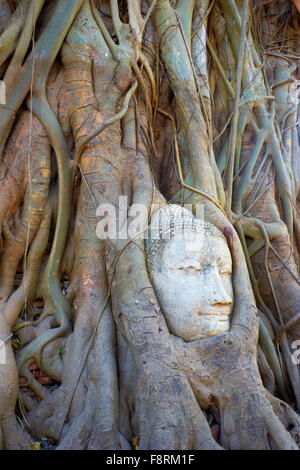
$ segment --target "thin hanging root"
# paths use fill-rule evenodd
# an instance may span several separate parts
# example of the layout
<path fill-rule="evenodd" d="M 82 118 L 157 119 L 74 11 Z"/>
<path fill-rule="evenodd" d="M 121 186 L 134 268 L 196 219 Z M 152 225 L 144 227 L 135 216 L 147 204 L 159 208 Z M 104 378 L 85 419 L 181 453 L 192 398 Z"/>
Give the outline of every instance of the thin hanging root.
<path fill-rule="evenodd" d="M 298 278 L 295 274 L 289 267 L 272 245 L 270 242 L 270 248 L 278 258 L 281 262 L 285 268 L 287 270 L 297 283 L 300 287 L 300 283 L 299 276 Z"/>
<path fill-rule="evenodd" d="M 265 106 L 260 103 L 257 107 L 257 111 L 262 129 L 270 129 L 268 144 L 272 158 L 272 161 L 274 166 L 277 183 L 277 187 L 281 201 L 283 213 L 283 218 L 287 226 L 291 241 L 293 243 L 293 196 L 292 184 L 289 176 L 287 167 L 283 157 L 274 127 Z"/>
<path fill-rule="evenodd" d="M 274 345 L 269 333 L 262 320 L 260 318 L 259 323 L 259 343 L 264 353 L 268 363 L 270 367 L 273 372 L 275 380 L 280 395 L 287 403 L 290 400 L 286 384 L 284 377 L 282 373 L 281 365 L 278 358 Z"/>
<path fill-rule="evenodd" d="M 70 327 L 71 306 L 61 290 L 60 283 L 60 267 L 67 239 L 72 206 L 71 193 L 70 156 L 68 147 L 58 121 L 49 104 L 46 93 L 47 80 L 51 65 L 56 55 L 56 51 L 53 50 L 47 61 L 37 65 L 37 79 L 34 83 L 32 93 L 32 109 L 34 113 L 45 127 L 51 143 L 55 152 L 58 171 L 58 205 L 55 231 L 51 251 L 48 260 L 45 272 L 44 285 L 44 296 L 47 300 L 48 307 L 52 312 L 55 318 L 58 327 L 44 333 L 23 349 L 18 359 L 18 363 L 20 367 L 28 360 L 34 356 L 39 362 L 44 347 L 50 342 L 66 334 Z M 63 31 L 59 40 L 62 41 L 66 34 L 73 20 L 83 3 L 83 0 L 72 1 L 67 2 L 70 7 L 68 19 L 64 19 Z M 58 50 L 61 42 L 57 42 Z M 65 3 L 61 8 L 67 8 Z"/>
<path fill-rule="evenodd" d="M 152 104 L 155 104 L 157 100 L 157 90 L 156 83 L 152 70 L 148 61 L 144 54 L 140 53 L 139 60 L 142 64 L 147 74 L 151 86 L 152 94 Z"/>
<path fill-rule="evenodd" d="M 57 161 L 59 176 L 59 189 L 58 210 L 54 238 L 51 251 L 46 268 L 44 287 L 44 295 L 47 301 L 59 327 L 49 330 L 42 334 L 23 349 L 18 357 L 17 363 L 19 367 L 34 357 L 37 363 L 40 363 L 42 351 L 45 346 L 52 341 L 62 336 L 69 330 L 70 324 L 69 318 L 71 313 L 71 307 L 65 296 L 62 294 L 59 283 L 59 274 L 60 264 L 64 249 L 67 236 L 70 216 L 71 198 L 69 163 L 69 153 L 62 133 L 58 123 L 50 107 L 42 89 L 41 91 L 42 95 L 37 98 L 34 97 L 32 106 L 35 113 L 40 119 L 47 131 L 51 142 L 55 150 Z"/>
<path fill-rule="evenodd" d="M 242 209 L 245 201 L 255 184 L 255 181 L 252 180 L 252 176 L 253 170 L 258 159 L 261 153 L 262 148 L 265 143 L 267 135 L 267 131 L 262 130 L 259 135 L 249 157 L 242 173 L 242 177 L 240 181 L 234 185 L 234 201 L 233 203 L 235 212 L 238 213 L 242 212 Z M 255 176 L 257 177 L 260 171 L 258 169 L 258 174 Z"/>
<path fill-rule="evenodd" d="M 215 3 L 215 0 L 212 0 L 210 5 L 204 16 L 199 23 L 192 33 L 192 40 L 194 37 L 199 31 L 205 22 L 205 21 L 208 17 Z"/>
<path fill-rule="evenodd" d="M 150 154 L 150 149 L 154 149 L 153 150 L 157 159 L 157 155 L 153 130 L 153 117 L 152 106 L 148 95 L 148 91 L 145 82 L 144 78 L 135 61 L 130 61 L 130 64 L 135 74 L 144 96 L 146 104 L 146 108 L 149 124 L 147 127 L 149 136 L 149 147 L 148 151 Z M 144 133 L 147 140 L 148 140 L 147 132 L 145 129 Z M 152 93 L 156 93 L 156 89 Z M 152 81 L 154 78 L 152 75 Z M 155 80 L 154 82 L 154 88 L 155 86 Z M 144 131 L 144 126 L 142 126 L 142 127 Z M 149 68 L 151 69 L 148 63 Z"/>
<path fill-rule="evenodd" d="M 43 87 L 43 81 L 46 81 L 51 67 L 62 45 L 64 39 L 75 17 L 85 0 L 58 0 L 53 13 L 35 45 L 34 52 L 34 57 L 32 52 L 27 58 L 22 68 L 13 90 L 7 98 L 5 106 L 0 107 L 0 158 L 2 158 L 4 148 L 14 122 L 18 110 L 30 89 L 32 81 L 32 66 L 34 61 L 36 74 L 35 77 L 35 85 L 37 89 Z"/>
<path fill-rule="evenodd" d="M 272 294 L 273 298 L 276 308 L 278 316 L 281 326 L 283 326 L 283 320 L 276 293 L 275 292 L 272 280 L 270 274 L 268 263 L 268 256 L 270 243 L 269 239 L 264 223 L 258 220 L 257 223 L 262 232 L 265 242 L 264 264 Z"/>
<path fill-rule="evenodd" d="M 62 132 L 56 119 L 49 105 L 44 91 L 43 95 L 37 99 L 33 97 L 33 112 L 40 118 L 48 133 L 51 142 L 55 150 L 57 161 L 59 179 L 58 198 L 58 210 L 54 238 L 45 273 L 44 294 L 52 308 L 57 324 L 60 326 L 43 334 L 22 351 L 19 363 L 23 365 L 23 355 L 26 359 L 29 349 L 34 351 L 34 345 L 37 344 L 38 355 L 41 354 L 43 347 L 51 341 L 63 335 L 68 331 L 70 324 L 71 306 L 61 291 L 59 279 L 60 273 L 60 265 L 64 250 L 67 237 L 70 218 L 71 200 L 71 192 L 69 162 L 69 153 Z"/>
<path fill-rule="evenodd" d="M 288 396 L 289 396 L 279 360 L 278 360 L 274 345 L 268 331 L 265 327 L 261 320 L 259 329 L 260 337 L 260 343 L 266 355 L 269 364 L 273 372 L 279 390 L 282 397 L 288 401 Z M 251 282 L 253 290 L 257 303 L 268 316 L 275 331 L 278 331 L 280 327 L 267 307 L 266 307 L 258 289 L 257 282 L 255 278 L 250 259 L 248 253 L 246 241 L 244 235 L 243 229 L 239 221 L 236 224 L 236 230 L 239 236 L 245 257 Z"/>
<path fill-rule="evenodd" d="M 249 207 L 245 213 L 240 217 L 233 221 L 234 226 L 237 222 L 241 222 L 243 226 L 243 231 L 245 231 L 245 222 L 247 225 L 251 224 L 251 234 L 248 230 L 246 233 L 252 238 L 258 238 L 247 248 L 247 254 L 250 258 L 256 254 L 261 249 L 266 246 L 266 239 L 268 248 L 271 249 L 276 256 L 281 262 L 283 266 L 289 273 L 297 283 L 300 287 L 300 282 L 299 278 L 290 268 L 285 261 L 275 249 L 272 244 L 271 241 L 275 239 L 281 233 L 278 233 L 278 229 L 276 230 L 277 223 L 267 225 L 263 224 L 267 234 L 266 238 L 255 237 L 253 227 L 257 226 L 261 232 L 261 228 L 260 221 L 256 218 L 250 217 L 244 217 L 246 213 L 251 207 Z M 272 225 L 274 225 L 274 229 L 272 229 Z"/>
<path fill-rule="evenodd" d="M 247 264 L 249 274 L 254 294 L 258 305 L 267 316 L 271 323 L 276 335 L 281 330 L 281 326 L 274 317 L 272 313 L 266 305 L 262 298 L 258 288 L 257 282 L 255 278 L 251 262 L 248 254 L 247 247 L 242 226 L 241 226 L 240 222 L 236 222 L 236 229 L 241 241 L 245 256 Z M 281 344 L 282 352 L 285 362 L 288 373 L 293 389 L 298 409 L 300 409 L 300 381 L 298 369 L 296 365 L 292 362 L 291 353 L 288 343 L 287 338 L 285 333 L 281 335 Z M 274 372 L 276 372 L 276 368 Z"/>
<path fill-rule="evenodd" d="M 229 215 L 232 208 L 232 202 L 233 180 L 235 164 L 236 146 L 237 134 L 239 115 L 239 107 L 242 81 L 244 58 L 246 43 L 246 32 L 249 0 L 243 0 L 242 22 L 240 36 L 240 44 L 237 68 L 236 88 L 233 109 L 233 117 L 231 126 L 227 168 L 226 171 L 225 184 L 227 211 Z"/>
<path fill-rule="evenodd" d="M 287 321 L 287 322 L 277 333 L 275 337 L 274 342 L 275 344 L 279 344 L 284 333 L 298 322 L 299 322 L 300 318 L 300 312 L 297 312 L 291 319 Z"/>
<path fill-rule="evenodd" d="M 143 19 L 141 12 L 141 4 L 140 0 L 128 0 L 128 7 L 129 23 L 131 30 L 132 30 L 137 42 L 141 45 L 144 31 L 146 25 L 157 2 L 157 0 L 153 0 L 149 8 L 147 13 Z"/>
<path fill-rule="evenodd" d="M 6 319 L 11 326 L 12 327 L 17 320 L 26 300 L 31 301 L 35 294 L 35 291 L 39 276 L 41 261 L 47 246 L 50 226 L 50 212 L 49 207 L 45 209 L 45 214 L 38 231 L 30 247 L 27 258 L 26 275 L 24 275 L 21 285 L 18 288 L 10 297 L 5 306 L 4 315 Z"/>
<path fill-rule="evenodd" d="M 293 244 L 293 202 L 293 191 L 290 176 L 279 145 L 278 138 L 273 121 L 274 116 L 266 109 L 266 104 L 261 102 L 262 96 L 256 104 L 256 115 L 262 129 L 269 129 L 268 145 L 271 153 L 277 181 L 277 186 L 280 196 L 283 212 L 283 217 L 288 229 L 291 241 Z M 222 0 L 222 7 L 225 15 L 227 31 L 232 45 L 233 53 L 237 61 L 239 57 L 238 44 L 237 38 L 240 34 L 241 28 L 241 20 L 236 3 L 232 0 L 226 0 L 226 2 Z M 264 77 L 260 77 L 258 71 L 255 77 L 251 80 L 251 74 L 255 72 L 252 62 L 255 62 L 255 58 L 251 56 L 254 54 L 253 48 L 248 45 L 246 50 L 247 56 L 245 63 L 245 68 L 250 74 L 250 76 L 243 75 L 243 81 L 246 87 L 249 80 L 253 81 L 257 76 L 258 80 L 257 85 L 264 87 L 265 82 Z M 269 99 L 270 91 L 263 92 L 264 99 Z M 237 27 L 233 29 L 233 20 Z M 245 38 L 247 45 L 249 41 Z M 274 105 L 272 110 L 275 110 Z"/>
<path fill-rule="evenodd" d="M 287 344 L 286 331 L 298 321 L 300 316 L 299 312 L 295 315 L 284 325 L 282 316 L 277 297 L 270 274 L 268 266 L 268 252 L 270 245 L 269 238 L 265 226 L 262 221 L 257 221 L 257 224 L 260 228 L 263 234 L 265 242 L 265 268 L 270 286 L 273 298 L 276 308 L 281 326 L 281 328 L 276 332 L 276 336 L 274 342 L 276 344 L 283 340 Z M 300 385 L 299 375 L 296 375 L 293 368 L 290 378 L 294 387 Z M 298 379 L 295 386 L 295 381 L 293 381 L 294 375 Z M 288 349 L 289 352 L 289 346 Z"/>
<path fill-rule="evenodd" d="M 101 16 L 95 6 L 93 0 L 90 3 L 93 16 L 99 28 L 108 47 L 112 55 L 113 58 L 117 63 L 119 55 L 120 54 L 118 45 L 114 42 L 109 33 L 101 17 Z"/>
<path fill-rule="evenodd" d="M 110 0 L 110 4 L 112 20 L 115 32 L 118 39 L 120 45 L 122 42 L 122 37 L 121 33 L 122 25 L 123 25 L 120 19 L 119 11 L 118 0 Z"/>
<path fill-rule="evenodd" d="M 261 222 L 263 224 L 266 231 L 267 237 L 264 236 L 262 239 L 257 235 L 257 249 L 250 251 L 248 246 L 247 254 L 250 258 L 254 255 L 267 244 L 268 248 L 271 249 L 281 262 L 285 268 L 290 274 L 300 287 L 300 280 L 290 268 L 275 249 L 272 244 L 271 241 L 275 239 L 280 233 L 276 229 L 277 223 L 267 225 L 262 222 L 256 218 L 250 217 L 245 218 L 243 213 L 243 216 L 236 219 L 233 223 L 234 225 L 238 222 L 241 222 L 244 232 L 251 237 L 255 237 L 253 229 L 256 225 L 262 234 L 261 226 Z M 251 224 L 251 234 L 247 229 L 247 225 Z M 271 227 L 274 226 L 274 228 Z"/>
<path fill-rule="evenodd" d="M 138 84 L 136 80 L 128 91 L 125 96 L 122 109 L 119 113 L 103 122 L 99 127 L 86 136 L 80 139 L 76 147 L 75 153 L 72 166 L 72 170 L 73 178 L 82 154 L 86 146 L 91 140 L 97 136 L 102 132 L 103 132 L 106 127 L 120 120 L 124 117 L 128 110 L 129 104 L 132 97 L 137 88 Z"/>
<path fill-rule="evenodd" d="M 157 111 L 169 118 L 171 121 L 174 133 L 174 138 L 175 154 L 178 172 L 179 177 L 182 187 L 202 196 L 210 201 L 221 210 L 223 214 L 227 217 L 227 215 L 224 210 L 222 206 L 213 197 L 206 193 L 196 188 L 186 184 L 184 181 L 182 168 L 178 143 L 177 136 L 177 132 L 174 118 L 168 113 L 158 108 Z"/>
<path fill-rule="evenodd" d="M 213 46 L 208 37 L 207 38 L 207 45 L 210 53 L 223 80 L 224 84 L 225 84 L 230 95 L 234 100 L 235 97 L 235 93 L 234 89 L 229 81 L 227 77 L 224 69 Z"/>
<path fill-rule="evenodd" d="M 152 2 L 146 15 L 144 19 L 144 25 L 146 25 L 150 17 L 155 6 L 156 6 L 157 0 L 152 0 Z M 149 0 L 148 0 L 148 4 L 149 4 Z"/>
<path fill-rule="evenodd" d="M 9 89 L 15 84 L 14 80 L 18 77 L 23 61 L 28 49 L 30 42 L 33 38 L 34 31 L 37 20 L 45 2 L 45 0 L 35 0 L 35 2 L 32 2 L 28 10 L 26 20 L 19 38 L 17 46 L 14 54 L 7 69 L 4 77 L 4 81 L 6 84 L 6 90 L 9 94 Z"/>
<path fill-rule="evenodd" d="M 261 191 L 260 191 L 264 184 L 266 179 L 267 178 L 272 165 L 272 161 L 270 160 L 267 165 L 266 170 L 265 168 L 265 173 L 262 178 L 255 191 L 251 194 L 252 198 L 252 201 L 250 202 L 247 201 L 248 205 L 244 212 L 243 212 L 242 216 L 245 216 L 258 201 L 268 192 L 272 185 L 274 180 L 272 177 L 272 181 Z M 266 156 L 263 160 L 263 164 L 265 164 L 267 160 L 268 156 Z M 258 177 L 258 173 L 255 178 L 255 182 L 256 181 Z M 261 166 L 261 172 L 262 170 L 262 165 Z"/>
<path fill-rule="evenodd" d="M 133 59 L 129 60 L 131 67 L 135 74 L 144 96 L 146 102 L 146 106 L 148 117 L 150 123 L 149 130 L 151 145 L 156 154 L 156 150 L 152 128 L 152 108 L 144 78 L 143 77 L 138 67 L 137 62 L 140 61 L 145 69 L 148 76 L 152 92 L 152 103 L 156 102 L 157 96 L 156 85 L 152 70 L 146 58 L 141 52 L 143 31 L 157 0 L 154 0 L 151 5 L 144 21 L 136 4 L 134 7 L 131 2 L 128 5 L 129 17 L 129 21 L 131 28 L 135 35 L 136 47 L 139 51 L 138 56 Z M 91 7 L 94 18 L 99 27 L 100 30 L 113 57 L 116 62 L 124 61 L 128 61 L 128 59 L 120 47 L 114 43 L 102 19 L 93 2 L 91 2 Z M 112 18 L 116 33 L 120 44 L 122 44 L 122 24 L 119 17 L 119 12 L 118 3 L 111 1 Z M 80 151 L 81 143 L 80 141 L 78 152 L 81 152 L 78 158 L 76 153 L 74 159 L 75 166 L 73 169 L 75 172 L 78 162 L 76 164 L 75 159 L 79 161 L 83 150 Z M 108 120 L 106 124 L 98 133 L 102 132 L 106 126 L 116 121 L 113 121 Z M 128 110 L 128 104 L 125 113 L 121 118 L 116 116 L 116 119 L 122 119 Z"/>
<path fill-rule="evenodd" d="M 130 64 L 135 74 L 139 84 L 141 88 L 145 99 L 148 118 L 150 122 L 150 128 L 152 124 L 152 111 L 151 113 L 152 108 L 150 100 L 148 94 L 147 88 L 143 77 L 136 62 L 134 61 L 130 61 Z"/>
<path fill-rule="evenodd" d="M 17 40 L 24 23 L 25 13 L 28 7 L 29 3 L 27 0 L 21 0 L 18 5 L 10 20 L 9 24 L 4 32 L 0 36 L 0 66 L 6 61 L 13 52 L 17 44 Z"/>

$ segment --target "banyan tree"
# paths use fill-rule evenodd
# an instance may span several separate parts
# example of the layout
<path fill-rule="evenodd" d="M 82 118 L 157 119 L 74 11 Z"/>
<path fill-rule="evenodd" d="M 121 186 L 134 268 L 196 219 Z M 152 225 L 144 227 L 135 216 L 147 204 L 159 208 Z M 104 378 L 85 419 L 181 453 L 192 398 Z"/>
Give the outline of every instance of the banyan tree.
<path fill-rule="evenodd" d="M 300 4 L 294 0 L 0 0 L 0 427 L 0 449 L 39 449 L 298 449 L 300 442 L 300 353 L 300 129 L 299 118 Z"/>

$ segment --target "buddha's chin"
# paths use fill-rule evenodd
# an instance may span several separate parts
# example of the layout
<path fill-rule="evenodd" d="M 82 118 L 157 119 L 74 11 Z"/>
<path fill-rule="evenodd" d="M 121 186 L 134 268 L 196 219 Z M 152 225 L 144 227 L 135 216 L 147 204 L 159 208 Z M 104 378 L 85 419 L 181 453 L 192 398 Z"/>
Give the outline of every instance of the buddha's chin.
<path fill-rule="evenodd" d="M 188 342 L 194 341 L 211 337 L 228 332 L 230 329 L 230 320 L 229 315 L 207 315 L 203 314 L 197 318 L 199 319 L 196 324 L 189 328 L 183 328 L 181 332 L 179 330 L 171 332 Z"/>
<path fill-rule="evenodd" d="M 226 333 L 230 330 L 230 323 L 228 320 L 226 324 L 226 321 L 219 325 L 215 325 L 210 328 L 203 329 L 199 334 L 192 338 L 187 341 L 193 341 L 197 340 L 211 337 Z"/>

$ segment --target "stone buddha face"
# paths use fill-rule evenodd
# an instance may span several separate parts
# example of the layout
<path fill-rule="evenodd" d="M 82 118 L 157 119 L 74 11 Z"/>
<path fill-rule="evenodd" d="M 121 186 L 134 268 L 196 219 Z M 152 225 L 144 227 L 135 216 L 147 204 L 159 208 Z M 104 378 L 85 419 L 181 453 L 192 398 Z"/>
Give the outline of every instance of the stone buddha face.
<path fill-rule="evenodd" d="M 225 238 L 219 230 L 212 225 L 194 218 L 190 211 L 179 206 L 171 205 L 164 208 L 154 214 L 151 225 L 157 235 L 155 239 L 149 238 L 147 245 L 147 257 L 149 273 L 169 329 L 171 333 L 188 341 L 192 341 L 226 332 L 230 329 L 230 317 L 233 307 L 232 262 L 230 251 Z"/>

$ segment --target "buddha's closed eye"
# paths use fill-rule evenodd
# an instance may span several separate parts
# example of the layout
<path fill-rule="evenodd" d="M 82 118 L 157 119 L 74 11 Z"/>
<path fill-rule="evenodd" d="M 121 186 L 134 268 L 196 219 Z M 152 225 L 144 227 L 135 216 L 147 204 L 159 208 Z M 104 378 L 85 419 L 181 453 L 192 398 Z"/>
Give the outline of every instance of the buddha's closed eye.
<path fill-rule="evenodd" d="M 213 265 L 209 265 L 203 266 L 199 264 L 188 264 L 181 266 L 177 267 L 177 270 L 183 271 L 189 273 L 202 273 L 206 271 L 209 271 L 209 269 L 213 269 Z M 232 272 L 230 268 L 219 269 L 219 274 L 223 276 L 232 276 Z"/>
<path fill-rule="evenodd" d="M 197 273 L 202 272 L 200 273 L 207 271 L 212 268 L 213 268 L 213 265 L 209 264 L 205 265 L 200 264 L 200 262 L 198 261 L 191 261 L 187 260 L 186 264 L 183 265 L 178 267 L 177 269 L 180 270 L 188 272 L 193 272 Z"/>
<path fill-rule="evenodd" d="M 199 266 L 187 265 L 188 266 L 183 266 L 176 268 L 181 271 L 193 273 L 194 272 L 203 272 L 203 267 Z"/>

